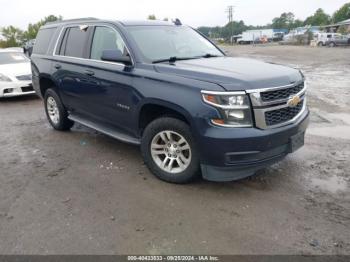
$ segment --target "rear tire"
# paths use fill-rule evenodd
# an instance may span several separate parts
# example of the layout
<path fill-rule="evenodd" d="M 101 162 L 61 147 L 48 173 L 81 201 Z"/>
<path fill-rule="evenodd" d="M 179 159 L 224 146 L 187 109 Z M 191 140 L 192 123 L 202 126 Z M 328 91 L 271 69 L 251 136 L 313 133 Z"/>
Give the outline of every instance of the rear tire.
<path fill-rule="evenodd" d="M 142 137 L 141 146 L 142 155 L 145 163 L 152 173 L 160 179 L 167 182 L 181 184 L 188 183 L 199 177 L 200 173 L 199 158 L 193 137 L 189 126 L 184 122 L 175 118 L 169 117 L 161 117 L 150 123 L 145 129 Z"/>
<path fill-rule="evenodd" d="M 68 113 L 67 111 L 64 107 L 62 103 L 60 98 L 54 89 L 50 88 L 45 92 L 44 99 L 45 111 L 49 122 L 54 129 L 62 131 L 69 130 L 74 124 L 74 122 L 68 119 Z"/>

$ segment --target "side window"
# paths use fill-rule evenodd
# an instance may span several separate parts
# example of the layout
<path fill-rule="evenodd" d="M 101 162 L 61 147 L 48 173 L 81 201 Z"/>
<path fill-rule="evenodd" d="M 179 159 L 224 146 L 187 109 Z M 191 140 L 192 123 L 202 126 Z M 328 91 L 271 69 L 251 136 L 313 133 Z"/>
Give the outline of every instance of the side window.
<path fill-rule="evenodd" d="M 80 58 L 84 57 L 84 52 L 85 46 L 87 42 L 88 36 L 88 30 L 84 29 L 83 30 L 78 27 L 71 27 L 66 31 L 65 36 L 62 42 L 63 44 L 65 41 L 65 45 L 60 46 L 62 47 L 66 47 L 64 49 L 64 54 L 65 56 L 76 57 Z M 61 53 L 62 49 L 60 52 Z"/>
<path fill-rule="evenodd" d="M 36 40 L 36 42 L 33 49 L 33 53 L 38 54 L 46 54 L 51 40 L 54 33 L 56 29 L 56 27 L 53 28 L 41 29 L 38 33 Z"/>
<path fill-rule="evenodd" d="M 119 50 L 125 55 L 127 55 L 126 47 L 124 42 L 120 34 L 116 31 L 111 28 L 107 27 L 99 26 L 95 28 L 95 30 L 92 42 L 90 58 L 96 60 L 101 60 L 102 52 L 105 50 Z"/>

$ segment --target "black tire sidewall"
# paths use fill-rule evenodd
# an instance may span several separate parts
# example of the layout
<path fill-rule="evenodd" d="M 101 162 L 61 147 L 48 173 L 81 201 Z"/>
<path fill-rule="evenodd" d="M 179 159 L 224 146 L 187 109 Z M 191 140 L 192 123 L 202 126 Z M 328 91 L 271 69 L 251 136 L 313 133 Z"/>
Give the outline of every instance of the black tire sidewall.
<path fill-rule="evenodd" d="M 166 182 L 182 184 L 190 182 L 199 177 L 199 160 L 198 151 L 193 137 L 189 126 L 184 122 L 178 119 L 170 117 L 163 117 L 155 120 L 148 125 L 144 131 L 141 142 L 141 150 L 144 161 L 147 166 L 153 174 L 162 180 L 166 181 Z M 191 162 L 189 166 L 182 172 L 177 174 L 169 173 L 161 169 L 154 161 L 151 154 L 151 148 L 150 146 L 154 136 L 160 132 L 167 130 L 176 132 L 182 135 L 187 141 L 191 149 Z"/>
<path fill-rule="evenodd" d="M 44 102 L 45 110 L 48 120 L 53 128 L 57 130 L 68 130 L 73 124 L 73 122 L 68 119 L 68 114 L 62 103 L 60 98 L 56 92 L 52 89 L 50 87 L 45 93 L 44 98 Z M 55 101 L 57 105 L 59 113 L 59 121 L 57 124 L 53 122 L 52 121 L 49 115 L 47 108 L 47 101 L 49 97 L 52 97 Z"/>

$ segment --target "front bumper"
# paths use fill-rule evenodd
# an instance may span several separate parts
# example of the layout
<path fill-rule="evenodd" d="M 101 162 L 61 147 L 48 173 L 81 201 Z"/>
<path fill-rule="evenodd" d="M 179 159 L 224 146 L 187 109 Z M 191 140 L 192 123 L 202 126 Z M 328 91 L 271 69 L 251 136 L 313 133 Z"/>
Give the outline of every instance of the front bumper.
<path fill-rule="evenodd" d="M 32 86 L 32 85 L 31 81 L 20 81 L 16 82 L 6 82 L 1 84 L 0 87 L 0 97 L 10 97 L 26 95 L 35 94 L 35 92 Z"/>
<path fill-rule="evenodd" d="M 270 165 L 279 161 L 294 150 L 291 144 L 291 137 L 301 134 L 302 138 L 305 133 L 308 123 L 309 112 L 306 110 L 295 123 L 285 126 L 277 128 L 264 130 L 255 128 L 222 128 L 213 126 L 203 129 L 203 133 L 199 135 L 198 147 L 200 152 L 202 176 L 205 179 L 213 181 L 229 181 L 241 179 L 255 174 L 258 170 Z"/>

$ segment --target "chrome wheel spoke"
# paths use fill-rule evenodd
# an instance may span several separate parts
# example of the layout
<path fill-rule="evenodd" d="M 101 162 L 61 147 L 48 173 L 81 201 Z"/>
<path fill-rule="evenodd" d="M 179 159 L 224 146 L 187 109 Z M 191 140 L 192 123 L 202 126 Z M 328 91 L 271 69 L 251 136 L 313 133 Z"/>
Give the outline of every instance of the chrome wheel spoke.
<path fill-rule="evenodd" d="M 159 133 L 160 137 L 163 141 L 163 142 L 168 143 L 169 140 L 167 138 L 165 134 L 166 133 L 160 133 L 160 135 Z"/>
<path fill-rule="evenodd" d="M 171 143 L 172 139 L 172 136 L 170 131 L 166 131 L 164 132 L 169 142 L 170 141 Z"/>
<path fill-rule="evenodd" d="M 152 150 L 152 154 L 157 155 L 165 155 L 166 154 L 164 150 Z"/>
<path fill-rule="evenodd" d="M 179 159 L 185 166 L 188 162 L 188 161 L 182 153 L 180 156 L 179 154 Z"/>
<path fill-rule="evenodd" d="M 173 164 L 175 160 L 173 157 L 171 160 L 170 158 L 170 161 L 167 167 L 168 170 L 171 171 L 173 167 Z"/>
<path fill-rule="evenodd" d="M 186 165 L 178 158 L 177 160 L 176 160 L 179 167 L 182 168 Z"/>
<path fill-rule="evenodd" d="M 180 147 L 179 146 L 180 150 L 185 151 L 185 150 L 189 150 L 190 148 L 188 144 L 186 144 L 184 145 Z"/>
<path fill-rule="evenodd" d="M 185 143 L 187 144 L 187 141 L 183 138 L 181 137 L 179 141 L 177 142 L 179 146 L 180 145 L 181 145 Z"/>
<path fill-rule="evenodd" d="M 170 159 L 171 158 L 165 157 L 163 161 L 162 162 L 162 166 L 165 170 L 166 168 L 167 164 Z"/>

